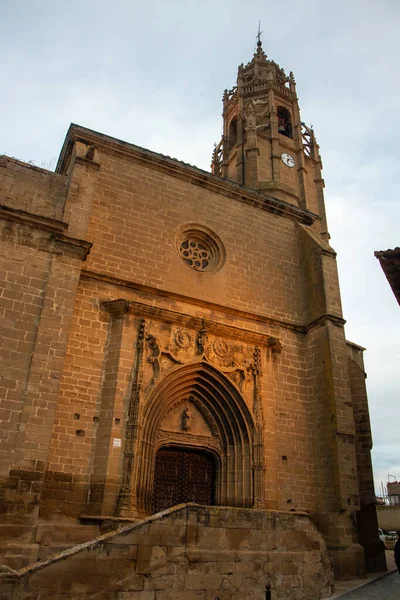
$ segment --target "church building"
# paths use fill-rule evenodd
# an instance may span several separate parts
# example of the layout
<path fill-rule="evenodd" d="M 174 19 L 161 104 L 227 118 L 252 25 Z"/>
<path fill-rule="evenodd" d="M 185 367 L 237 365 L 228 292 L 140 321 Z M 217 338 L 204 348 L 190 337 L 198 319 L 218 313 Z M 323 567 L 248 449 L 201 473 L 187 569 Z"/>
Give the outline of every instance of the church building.
<path fill-rule="evenodd" d="M 110 545 L 121 566 L 127 555 L 120 548 L 139 531 L 169 531 L 185 515 L 185 535 L 192 531 L 194 544 L 170 576 L 166 588 L 177 585 L 175 595 L 154 584 L 156 573 L 172 569 L 167 535 L 147 543 L 147 558 L 133 558 L 137 588 L 104 582 L 106 567 L 102 566 L 102 590 L 115 590 L 102 598 L 234 600 L 254 584 L 254 598 L 306 598 L 328 597 L 332 566 L 336 578 L 364 577 L 367 570 L 385 570 L 385 557 L 379 541 L 370 451 L 372 446 L 362 348 L 346 340 L 336 264 L 325 213 L 321 157 L 313 129 L 301 122 L 295 79 L 266 56 L 259 40 L 252 60 L 238 69 L 237 84 L 223 95 L 223 135 L 212 156 L 211 174 L 185 163 L 74 124 L 69 129 L 54 173 L 5 156 L 0 158 L 0 265 L 3 283 L 0 304 L 2 319 L 0 389 L 0 561 L 8 577 L 0 582 L 15 594 L 22 577 L 35 599 L 34 577 L 45 577 L 55 585 L 86 564 L 78 544 L 87 543 L 84 553 L 101 554 L 98 535 L 106 533 L 101 548 Z M 206 578 L 205 554 L 221 552 L 213 557 L 232 587 Z M 190 582 L 190 560 L 199 570 L 198 585 Z M 50 556 L 66 552 L 54 572 Z M 248 565 L 249 584 L 239 575 L 241 563 Z M 74 598 L 63 590 L 42 597 Z M 139 557 L 144 538 L 134 543 Z M 121 543 L 121 526 L 130 529 Z M 288 562 L 295 569 L 284 579 Z"/>

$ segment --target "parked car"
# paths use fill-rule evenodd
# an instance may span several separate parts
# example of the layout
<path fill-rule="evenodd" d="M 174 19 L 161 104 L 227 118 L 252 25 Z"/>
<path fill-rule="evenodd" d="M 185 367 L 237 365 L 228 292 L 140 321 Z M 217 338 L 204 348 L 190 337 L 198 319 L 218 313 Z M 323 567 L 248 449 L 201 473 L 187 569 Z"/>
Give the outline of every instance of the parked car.
<path fill-rule="evenodd" d="M 380 539 L 384 544 L 386 549 L 392 549 L 397 539 L 397 535 L 395 531 L 389 531 L 381 529 L 378 530 Z"/>

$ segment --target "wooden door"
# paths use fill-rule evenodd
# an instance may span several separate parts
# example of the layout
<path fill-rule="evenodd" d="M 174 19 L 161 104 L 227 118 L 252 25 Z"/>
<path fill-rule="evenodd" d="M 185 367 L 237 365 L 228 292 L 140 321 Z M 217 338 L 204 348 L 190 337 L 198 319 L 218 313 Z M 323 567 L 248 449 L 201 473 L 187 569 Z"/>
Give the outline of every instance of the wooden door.
<path fill-rule="evenodd" d="M 154 496 L 154 511 L 157 512 L 174 505 L 182 503 L 191 502 L 208 505 L 212 505 L 214 500 L 214 461 L 212 455 L 208 452 L 175 448 L 163 448 L 157 453 L 155 469 Z"/>

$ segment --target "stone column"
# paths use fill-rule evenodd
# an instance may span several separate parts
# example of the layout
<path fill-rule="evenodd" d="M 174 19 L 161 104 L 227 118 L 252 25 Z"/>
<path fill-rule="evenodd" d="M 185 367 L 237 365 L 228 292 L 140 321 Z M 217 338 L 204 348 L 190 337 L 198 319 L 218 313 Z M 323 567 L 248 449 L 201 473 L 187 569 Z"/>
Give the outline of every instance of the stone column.
<path fill-rule="evenodd" d="M 90 482 L 90 496 L 88 506 L 88 513 L 98 515 L 115 516 L 121 482 L 122 462 L 123 458 L 124 412 L 124 401 L 129 383 L 130 369 L 128 359 L 124 362 L 124 354 L 133 354 L 132 347 L 126 340 L 126 325 L 129 303 L 124 300 L 118 300 L 103 303 L 102 308 L 108 312 L 110 316 L 108 342 L 105 353 L 103 379 L 103 383 L 100 396 L 100 405 L 93 464 L 93 472 Z"/>

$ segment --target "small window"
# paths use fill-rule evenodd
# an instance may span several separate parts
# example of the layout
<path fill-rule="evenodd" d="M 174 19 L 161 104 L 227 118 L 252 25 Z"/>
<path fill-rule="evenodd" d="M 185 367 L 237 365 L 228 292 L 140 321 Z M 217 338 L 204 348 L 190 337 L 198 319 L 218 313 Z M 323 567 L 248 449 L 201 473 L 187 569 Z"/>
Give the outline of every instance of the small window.
<path fill-rule="evenodd" d="M 290 138 L 292 138 L 292 129 L 291 116 L 289 112 L 286 108 L 282 107 L 278 107 L 278 131 L 280 134 Z"/>
<path fill-rule="evenodd" d="M 228 146 L 229 152 L 230 152 L 237 142 L 237 128 L 238 130 L 237 122 L 237 118 L 233 118 L 229 125 L 228 140 Z"/>

